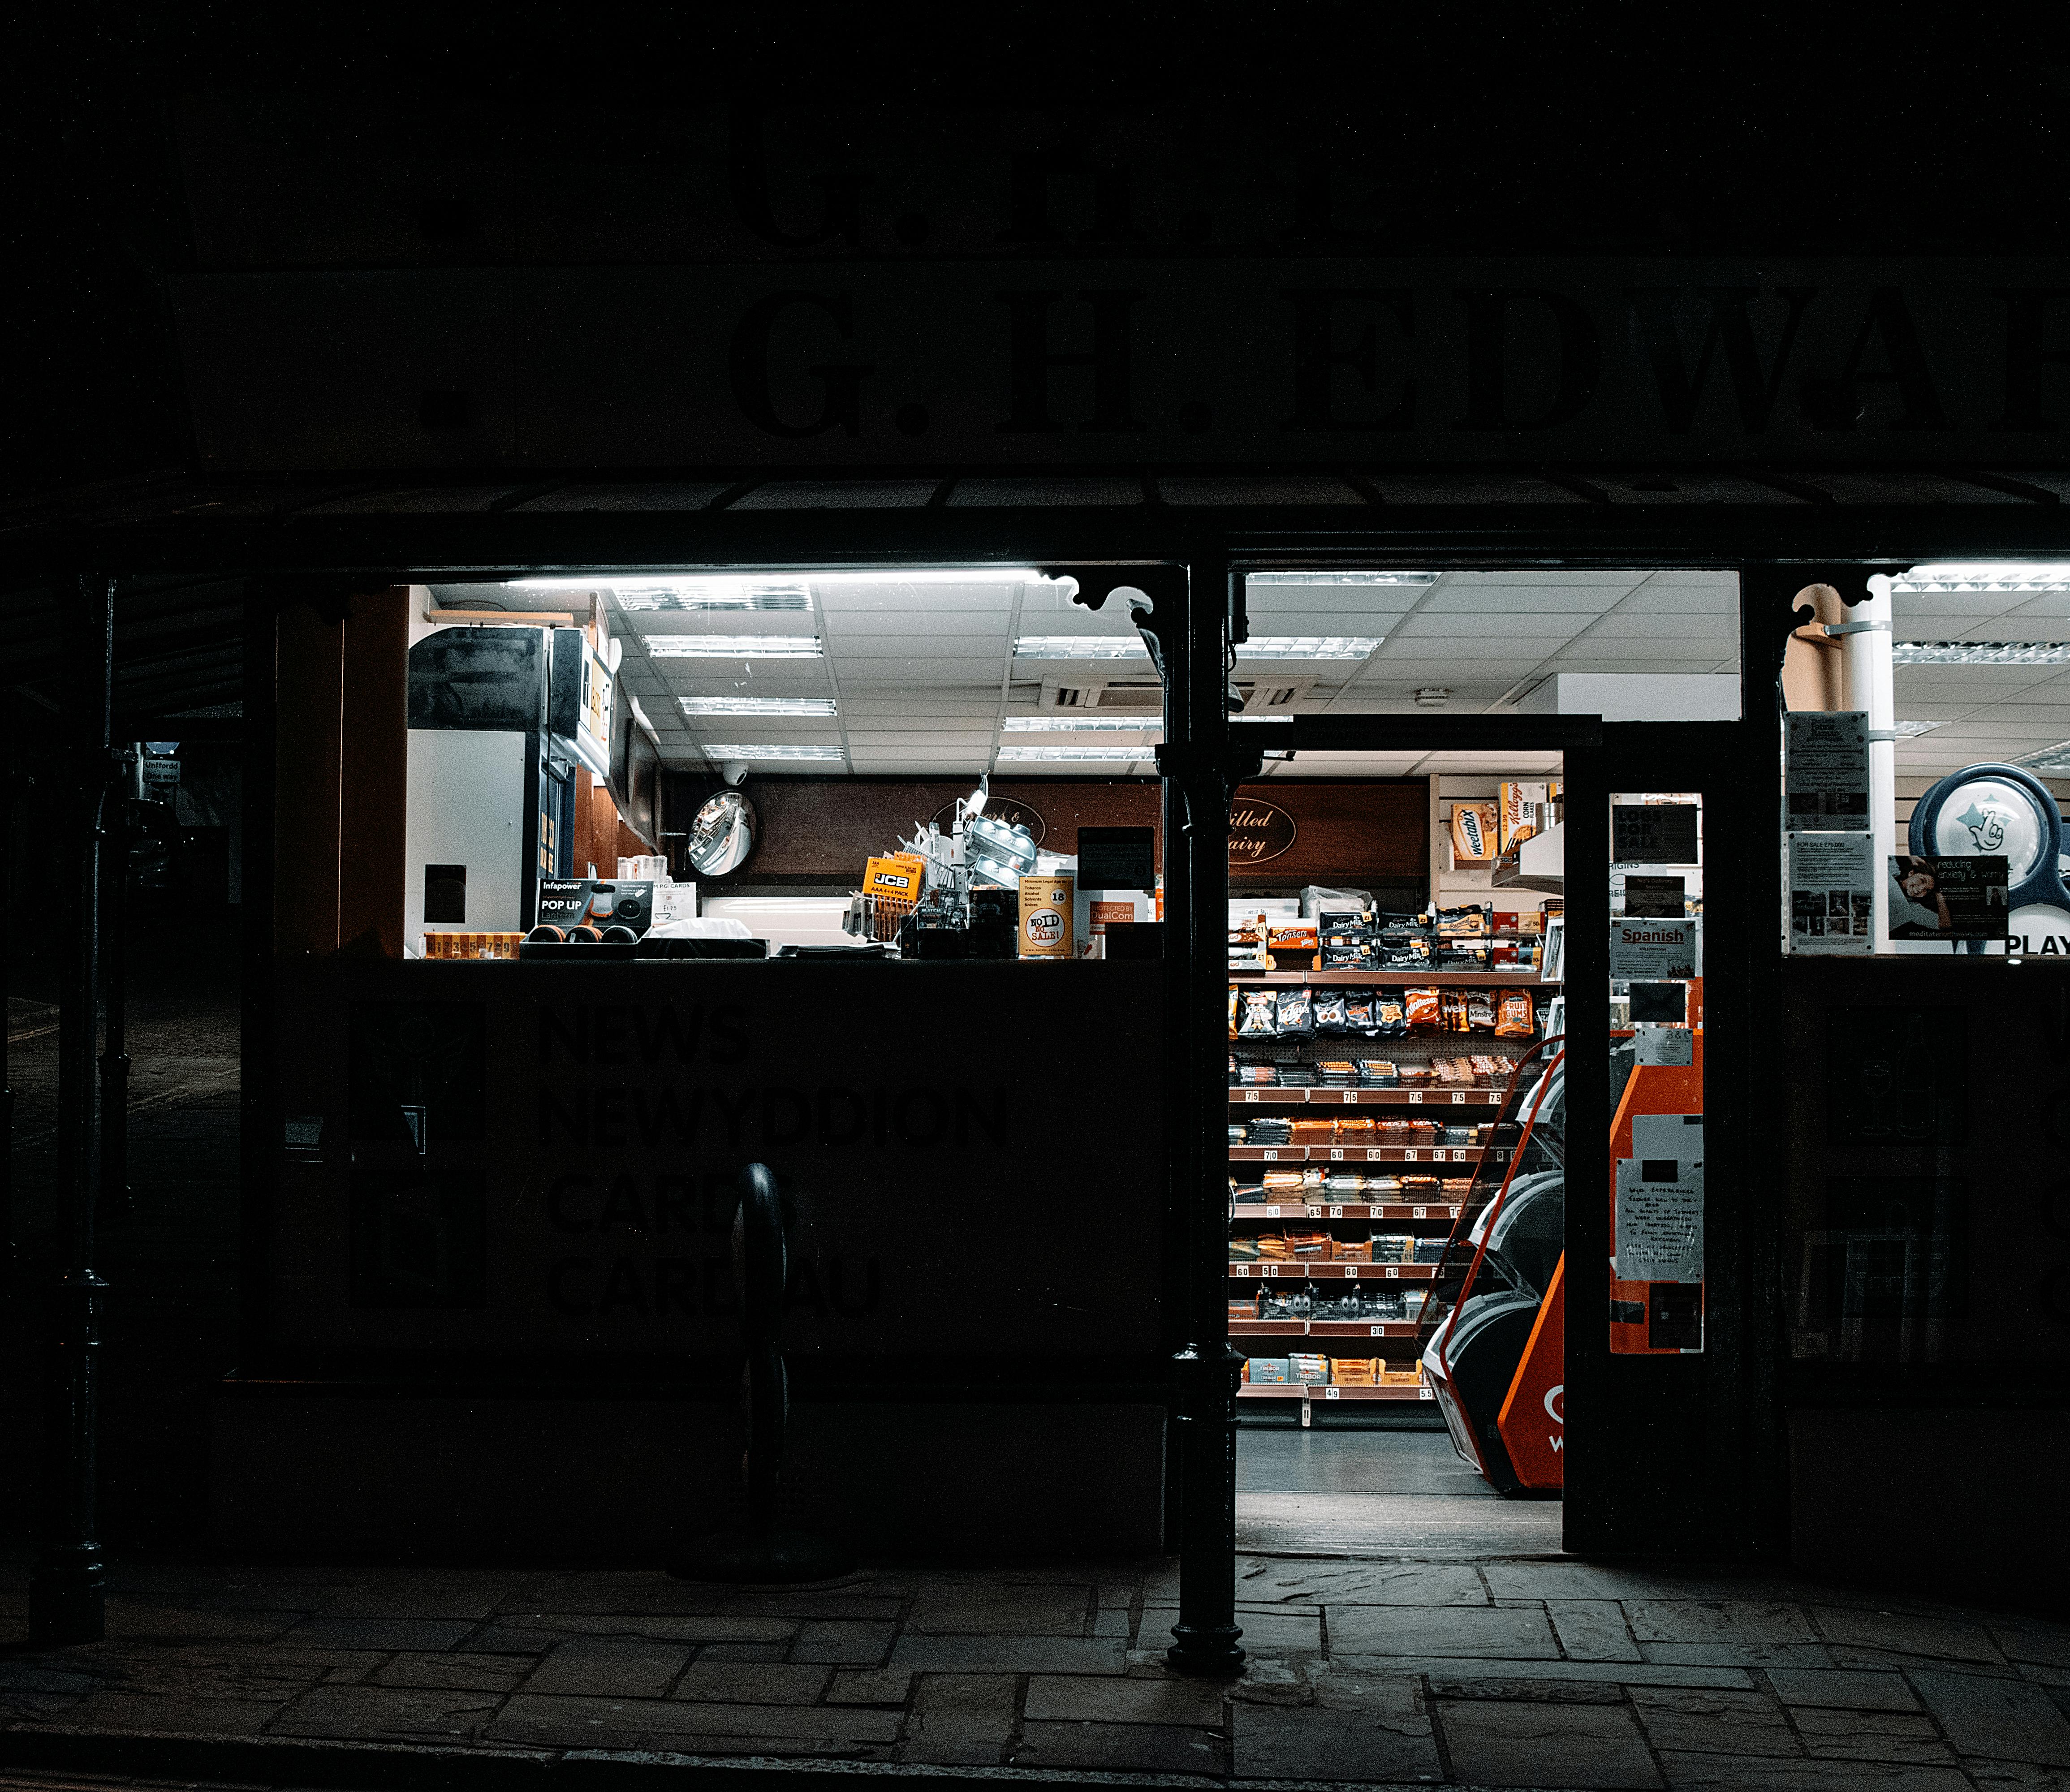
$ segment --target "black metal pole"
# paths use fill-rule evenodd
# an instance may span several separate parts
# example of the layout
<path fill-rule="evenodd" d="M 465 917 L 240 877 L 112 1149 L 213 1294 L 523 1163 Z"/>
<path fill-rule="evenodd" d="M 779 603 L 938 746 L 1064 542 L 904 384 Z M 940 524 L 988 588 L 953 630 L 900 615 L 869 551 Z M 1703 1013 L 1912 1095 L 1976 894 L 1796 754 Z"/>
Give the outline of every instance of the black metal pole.
<path fill-rule="evenodd" d="M 0 1288 L 12 1288 L 16 1267 L 16 1248 L 13 1228 L 13 1133 L 14 1101 L 10 1076 L 10 1053 L 6 1033 L 12 1020 L 9 992 L 10 943 L 12 939 L 13 845 L 16 821 L 14 808 L 18 795 L 14 777 L 12 730 L 5 722 L 0 723 L 0 792 L 4 792 L 4 804 L 0 804 Z"/>
<path fill-rule="evenodd" d="M 1167 1659 L 1187 1674 L 1226 1676 L 1239 1671 L 1245 1659 L 1234 1609 L 1236 1389 L 1242 1358 L 1230 1348 L 1227 1330 L 1226 1070 L 1221 1012 L 1225 1000 L 1229 740 L 1225 659 L 1229 571 L 1221 557 L 1193 558 L 1188 563 L 1183 631 L 1166 629 L 1168 738 L 1178 749 L 1168 756 L 1179 789 L 1176 834 L 1167 830 L 1167 935 L 1186 991 L 1168 1132 L 1181 1176 L 1188 1270 L 1187 1343 L 1176 1357 L 1181 1489 L 1180 1615 Z M 1184 865 L 1175 906 L 1172 867 Z"/>
<path fill-rule="evenodd" d="M 103 857 L 104 968 L 104 1035 L 100 1066 L 100 1196 L 114 1210 L 127 1212 L 133 1205 L 133 1192 L 128 1180 L 127 1107 L 131 1059 L 126 1050 L 127 890 L 130 844 L 133 836 L 131 804 L 121 789 L 112 792 L 108 805 L 110 820 Z"/>
<path fill-rule="evenodd" d="M 69 750 L 59 775 L 71 797 L 64 830 L 65 873 L 62 883 L 70 926 L 60 990 L 58 1192 L 63 1205 L 67 1264 L 51 1292 L 43 1522 L 30 1591 L 30 1636 L 39 1645 L 59 1646 L 100 1640 L 104 1632 L 104 1561 L 96 1534 L 97 1361 L 102 1283 L 94 1271 L 95 1213 L 98 1184 L 96 1055 L 97 1025 L 99 857 L 102 813 L 111 788 L 109 738 L 112 646 L 112 582 L 93 575 L 82 579 L 68 627 L 78 683 L 66 710 Z"/>

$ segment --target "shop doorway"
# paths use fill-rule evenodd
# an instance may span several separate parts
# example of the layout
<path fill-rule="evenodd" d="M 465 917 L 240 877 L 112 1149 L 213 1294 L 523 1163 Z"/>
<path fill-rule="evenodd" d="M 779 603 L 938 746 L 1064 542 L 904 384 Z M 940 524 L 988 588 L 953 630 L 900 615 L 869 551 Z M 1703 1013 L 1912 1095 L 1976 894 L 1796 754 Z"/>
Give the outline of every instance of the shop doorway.
<path fill-rule="evenodd" d="M 1739 714 L 1737 588 L 1729 574 L 1420 575 L 1333 573 L 1253 575 L 1247 621 L 1256 635 L 1292 637 L 1298 617 L 1274 612 L 1288 595 L 1368 642 L 1360 675 L 1295 694 L 1282 720 L 1238 721 L 1268 752 L 1265 776 L 1238 796 L 1231 846 L 1230 1337 L 1247 1360 L 1238 1398 L 1238 1547 L 1266 1550 L 1495 1553 L 1560 1549 L 1599 1482 L 1627 1482 L 1639 1430 L 1621 1412 L 1631 1383 L 1614 1356 L 1702 1353 L 1701 792 L 1619 788 L 1667 737 Z M 1348 781 L 1419 789 L 1418 850 L 1385 853 L 1374 837 L 1399 802 L 1366 804 L 1363 834 L 1332 845 L 1348 874 L 1277 888 L 1253 838 L 1301 788 Z M 1639 1224 L 1649 1215 L 1690 1246 L 1673 1264 Z M 1382 644 L 1391 634 L 1403 661 L 1388 678 Z"/>

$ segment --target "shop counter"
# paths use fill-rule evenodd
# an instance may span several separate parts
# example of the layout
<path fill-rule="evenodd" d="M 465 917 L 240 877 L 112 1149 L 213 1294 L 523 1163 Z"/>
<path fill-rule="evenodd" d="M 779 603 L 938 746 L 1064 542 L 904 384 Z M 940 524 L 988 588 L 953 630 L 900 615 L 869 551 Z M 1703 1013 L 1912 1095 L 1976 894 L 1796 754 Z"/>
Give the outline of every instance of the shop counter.
<path fill-rule="evenodd" d="M 738 1479 L 740 1340 L 729 1246 L 738 1170 L 759 1160 L 777 1172 L 791 1211 L 784 1340 L 796 1413 L 786 1505 L 866 1546 L 976 1540 L 1004 1524 L 1034 1549 L 1156 1545 L 1164 1454 L 1167 1193 L 1158 1093 L 1160 976 L 1156 964 L 399 962 L 339 959 L 282 970 L 272 1068 L 276 1152 L 248 1272 L 259 1337 L 219 1407 L 219 1522 L 260 1544 L 388 1547 L 397 1540 L 354 1530 L 402 1527 L 428 1549 L 497 1535 L 506 1552 L 564 1547 L 570 1520 L 632 1479 L 669 1485 L 669 1501 L 609 1536 L 612 1554 L 661 1549 L 681 1524 L 722 1519 Z M 424 1437 L 425 1501 L 358 1496 L 354 1438 Z"/>

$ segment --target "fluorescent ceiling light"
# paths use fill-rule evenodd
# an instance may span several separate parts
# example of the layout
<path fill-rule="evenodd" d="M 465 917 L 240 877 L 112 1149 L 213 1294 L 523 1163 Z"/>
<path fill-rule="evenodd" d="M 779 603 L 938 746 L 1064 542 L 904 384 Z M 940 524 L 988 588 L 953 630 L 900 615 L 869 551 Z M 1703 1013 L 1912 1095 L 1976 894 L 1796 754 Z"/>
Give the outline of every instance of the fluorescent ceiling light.
<path fill-rule="evenodd" d="M 834 699 L 816 698 L 777 698 L 722 697 L 716 698 L 684 698 L 678 700 L 683 714 L 688 716 L 833 717 L 837 712 Z"/>
<path fill-rule="evenodd" d="M 1001 747 L 997 756 L 1000 762 L 1093 762 L 1124 763 L 1154 760 L 1155 749 L 1151 746 L 1015 746 Z"/>
<path fill-rule="evenodd" d="M 2070 642 L 1925 642 L 1900 641 L 1892 643 L 1892 655 L 1894 665 L 2048 665 L 2070 664 Z"/>
<path fill-rule="evenodd" d="M 1948 563 L 1925 564 L 1913 567 L 1893 579 L 1892 591 L 1904 593 L 1958 592 L 2046 592 L 2070 590 L 2070 563 Z"/>
<path fill-rule="evenodd" d="M 1009 733 L 1031 732 L 1162 731 L 1161 718 L 1152 713 L 1140 718 L 1080 715 L 1016 716 L 1002 718 L 1002 730 Z"/>
<path fill-rule="evenodd" d="M 1303 660 L 1346 661 L 1364 660 L 1381 644 L 1385 637 L 1296 636 L 1254 636 L 1249 641 L 1236 647 L 1238 658 L 1285 661 Z"/>
<path fill-rule="evenodd" d="M 1430 571 L 1256 571 L 1244 575 L 1248 587 L 1325 587 L 1343 588 L 1424 588 L 1434 584 L 1438 575 Z"/>
<path fill-rule="evenodd" d="M 803 635 L 756 635 L 681 634 L 640 637 L 648 653 L 657 659 L 779 657 L 783 658 L 823 657 L 823 644 L 819 636 Z"/>
<path fill-rule="evenodd" d="M 701 750 L 710 760 L 774 760 L 838 762 L 844 758 L 843 751 L 838 746 L 825 745 L 702 743 Z"/>
<path fill-rule="evenodd" d="M 1013 653 L 1017 658 L 1117 660 L 1148 657 L 1139 635 L 1113 636 L 1024 636 L 1015 640 Z"/>
<path fill-rule="evenodd" d="M 2065 741 L 2038 752 L 2023 757 L 2015 763 L 2040 775 L 2070 777 L 2070 741 Z"/>

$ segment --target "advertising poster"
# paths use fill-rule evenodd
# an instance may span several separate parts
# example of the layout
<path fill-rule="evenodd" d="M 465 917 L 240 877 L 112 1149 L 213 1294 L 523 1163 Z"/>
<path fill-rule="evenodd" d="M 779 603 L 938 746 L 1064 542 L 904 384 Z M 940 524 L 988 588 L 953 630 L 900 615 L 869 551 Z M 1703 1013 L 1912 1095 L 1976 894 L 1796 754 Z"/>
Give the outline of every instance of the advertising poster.
<path fill-rule="evenodd" d="M 1698 922 L 1693 919 L 1671 920 L 1625 916 L 1613 919 L 1610 925 L 1610 974 L 1614 980 L 1688 980 L 1696 976 L 1696 955 Z"/>
<path fill-rule="evenodd" d="M 1790 841 L 1790 952 L 1802 955 L 1868 954 L 1872 950 L 1873 842 L 1867 834 L 1792 835 Z"/>
<path fill-rule="evenodd" d="M 1695 865 L 1700 862 L 1699 805 L 1694 803 L 1653 804 L 1614 804 L 1611 810 L 1613 865 Z"/>
<path fill-rule="evenodd" d="M 1888 861 L 1889 931 L 1891 939 L 1911 942 L 2006 941 L 2008 931 L 2008 859 L 2005 855 L 1920 856 L 1892 854 Z"/>
<path fill-rule="evenodd" d="M 1786 718 L 1786 796 L 1787 828 L 1794 829 L 1867 833 L 1870 826 L 1868 728 L 1865 712 L 1791 712 Z"/>

